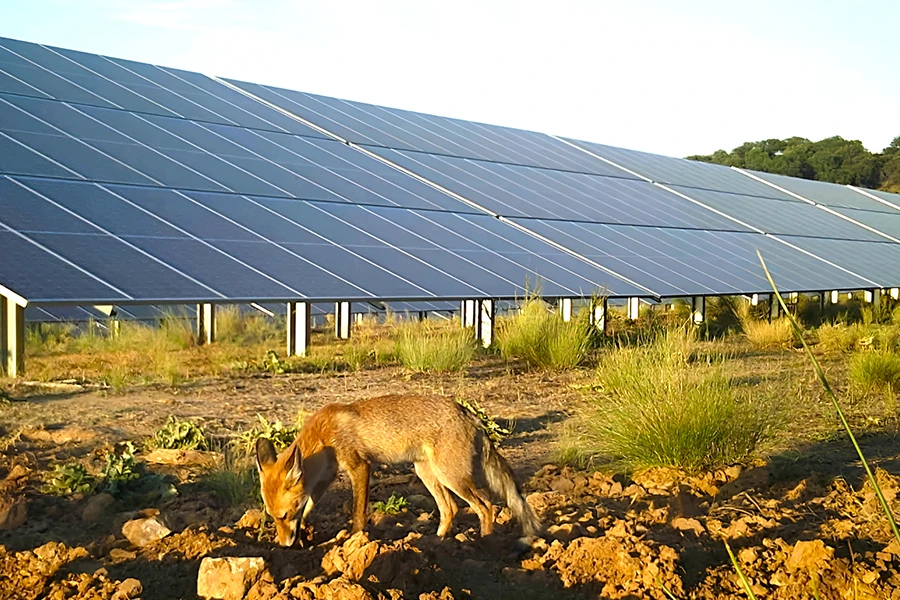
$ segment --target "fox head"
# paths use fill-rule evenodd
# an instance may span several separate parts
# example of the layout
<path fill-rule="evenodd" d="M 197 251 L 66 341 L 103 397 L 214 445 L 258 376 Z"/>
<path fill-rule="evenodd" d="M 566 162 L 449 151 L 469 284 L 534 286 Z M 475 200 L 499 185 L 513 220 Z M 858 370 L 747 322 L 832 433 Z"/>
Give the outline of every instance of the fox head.
<path fill-rule="evenodd" d="M 261 492 L 266 511 L 274 519 L 278 543 L 283 546 L 292 546 L 296 539 L 298 522 L 308 498 L 303 481 L 303 458 L 297 445 L 293 444 L 279 456 L 270 440 L 265 438 L 258 438 L 256 445 L 257 466 L 260 474 Z"/>

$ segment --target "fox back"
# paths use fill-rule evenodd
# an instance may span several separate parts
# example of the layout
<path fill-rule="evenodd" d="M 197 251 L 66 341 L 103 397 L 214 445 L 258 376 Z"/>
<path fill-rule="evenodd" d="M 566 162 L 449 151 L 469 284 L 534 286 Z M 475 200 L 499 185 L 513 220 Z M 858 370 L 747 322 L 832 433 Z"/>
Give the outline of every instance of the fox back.
<path fill-rule="evenodd" d="M 392 395 L 363 400 L 350 404 L 330 404 L 309 417 L 295 442 L 277 457 L 270 441 L 261 438 L 257 443 L 257 460 L 266 510 L 275 520 L 279 544 L 290 545 L 295 540 L 297 528 L 336 476 L 339 468 L 349 473 L 354 494 L 353 531 L 361 530 L 365 523 L 370 466 L 372 462 L 387 463 L 413 462 L 418 475 L 434 497 L 441 514 L 440 535 L 447 535 L 457 508 L 449 490 L 466 500 L 479 516 L 483 535 L 490 533 L 493 526 L 493 511 L 487 496 L 479 489 L 484 485 L 505 500 L 521 523 L 527 535 L 535 535 L 539 527 L 536 517 L 522 497 L 509 466 L 492 445 L 475 418 L 455 401 L 435 396 Z"/>

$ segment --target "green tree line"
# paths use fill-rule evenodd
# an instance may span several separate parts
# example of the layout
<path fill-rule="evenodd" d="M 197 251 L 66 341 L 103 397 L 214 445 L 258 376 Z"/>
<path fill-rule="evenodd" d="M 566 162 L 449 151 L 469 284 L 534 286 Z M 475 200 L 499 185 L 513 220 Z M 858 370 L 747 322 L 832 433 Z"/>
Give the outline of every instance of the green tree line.
<path fill-rule="evenodd" d="M 868 188 L 900 193 L 900 136 L 896 137 L 881 153 L 871 153 L 859 140 L 846 140 L 839 135 L 814 142 L 806 138 L 794 137 L 782 140 L 774 139 L 745 143 L 729 152 L 719 150 L 709 155 L 696 155 L 687 157 L 688 159 L 841 184 L 849 184 Z"/>

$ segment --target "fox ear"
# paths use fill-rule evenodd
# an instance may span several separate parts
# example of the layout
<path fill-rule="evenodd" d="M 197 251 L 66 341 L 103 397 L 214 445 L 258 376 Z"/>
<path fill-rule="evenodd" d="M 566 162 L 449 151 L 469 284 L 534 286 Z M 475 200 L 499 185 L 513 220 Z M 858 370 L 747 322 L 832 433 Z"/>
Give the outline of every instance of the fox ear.
<path fill-rule="evenodd" d="M 269 439 L 263 437 L 257 438 L 256 447 L 257 468 L 262 471 L 263 467 L 267 467 L 275 463 L 277 459 L 277 453 L 273 444 Z"/>
<path fill-rule="evenodd" d="M 296 444 L 292 444 L 289 449 L 290 454 L 288 456 L 285 465 L 287 472 L 285 479 L 285 483 L 286 487 L 294 487 L 301 479 L 303 474 L 302 467 L 303 458 L 300 449 Z"/>

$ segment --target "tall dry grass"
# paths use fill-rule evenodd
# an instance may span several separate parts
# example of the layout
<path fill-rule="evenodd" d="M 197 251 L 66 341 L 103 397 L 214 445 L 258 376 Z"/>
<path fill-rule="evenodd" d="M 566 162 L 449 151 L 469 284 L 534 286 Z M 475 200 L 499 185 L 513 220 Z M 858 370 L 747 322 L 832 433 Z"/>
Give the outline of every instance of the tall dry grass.
<path fill-rule="evenodd" d="M 592 332 L 588 322 L 589 316 L 588 311 L 583 310 L 572 320 L 568 322 L 563 321 L 560 316 L 549 311 L 545 303 L 540 299 L 532 298 L 523 303 L 518 313 L 500 320 L 497 335 L 497 346 L 502 356 L 508 359 L 517 358 L 524 359 L 529 366 L 540 368 L 570 368 L 582 364 L 592 347 Z"/>
<path fill-rule="evenodd" d="M 454 327 L 452 323 L 439 323 L 406 321 L 396 326 L 396 356 L 400 363 L 408 369 L 419 372 L 458 372 L 466 368 L 476 354 L 476 344 L 472 331 L 467 328 Z"/>

